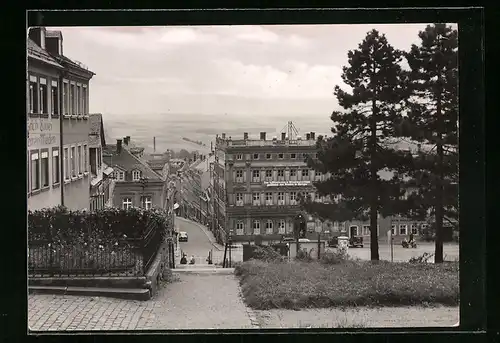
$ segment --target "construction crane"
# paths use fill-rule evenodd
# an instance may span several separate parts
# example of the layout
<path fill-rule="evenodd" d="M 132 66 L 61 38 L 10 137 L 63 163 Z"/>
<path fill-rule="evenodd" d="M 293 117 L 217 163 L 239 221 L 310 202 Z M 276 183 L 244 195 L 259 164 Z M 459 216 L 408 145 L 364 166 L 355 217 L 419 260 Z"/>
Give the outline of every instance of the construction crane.
<path fill-rule="evenodd" d="M 295 126 L 292 121 L 288 121 L 287 125 L 285 125 L 281 131 L 281 133 L 285 132 L 288 140 L 295 140 L 299 134 L 299 132 L 297 128 Z"/>

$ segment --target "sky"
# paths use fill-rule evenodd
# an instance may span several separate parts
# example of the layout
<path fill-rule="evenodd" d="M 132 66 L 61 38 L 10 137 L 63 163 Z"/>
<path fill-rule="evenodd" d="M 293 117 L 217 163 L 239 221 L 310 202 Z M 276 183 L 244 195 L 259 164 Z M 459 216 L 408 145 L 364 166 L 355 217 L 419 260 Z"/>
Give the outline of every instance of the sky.
<path fill-rule="evenodd" d="M 204 115 L 229 113 L 233 115 L 301 115 L 326 116 L 338 107 L 333 91 L 336 84 L 344 88 L 341 78 L 342 66 L 346 65 L 348 50 L 355 49 L 370 30 L 374 28 L 385 34 L 390 44 L 399 49 L 408 50 L 412 44 L 419 43 L 418 32 L 425 29 L 426 24 L 347 25 L 198 26 L 142 27 L 73 27 L 53 28 L 63 32 L 64 55 L 81 62 L 96 74 L 90 84 L 90 111 L 102 113 L 108 117 L 128 115 L 181 114 L 197 114 Z"/>

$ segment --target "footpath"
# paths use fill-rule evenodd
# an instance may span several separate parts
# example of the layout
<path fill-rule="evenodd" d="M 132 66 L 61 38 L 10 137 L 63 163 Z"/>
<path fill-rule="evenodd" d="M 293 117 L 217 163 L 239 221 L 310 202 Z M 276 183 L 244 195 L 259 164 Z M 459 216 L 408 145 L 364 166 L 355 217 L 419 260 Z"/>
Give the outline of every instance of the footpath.
<path fill-rule="evenodd" d="M 257 322 L 251 310 L 247 308 L 243 302 L 238 281 L 234 275 L 206 273 L 174 273 L 174 281 L 161 287 L 155 297 L 148 301 L 125 300 L 109 298 L 55 295 L 29 295 L 28 304 L 28 322 L 30 330 L 35 331 L 111 330 L 165 330 L 188 329 L 245 329 L 257 327 Z"/>

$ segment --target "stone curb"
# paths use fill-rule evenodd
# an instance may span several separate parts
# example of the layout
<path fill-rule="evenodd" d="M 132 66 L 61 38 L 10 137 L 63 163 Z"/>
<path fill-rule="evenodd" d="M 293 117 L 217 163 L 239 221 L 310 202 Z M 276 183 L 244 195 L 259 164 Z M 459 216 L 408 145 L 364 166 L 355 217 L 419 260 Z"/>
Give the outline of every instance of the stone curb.
<path fill-rule="evenodd" d="M 245 307 L 246 312 L 250 320 L 253 329 L 259 329 L 262 327 L 261 326 L 259 322 L 253 309 L 248 306 L 247 305 L 244 300 L 244 296 L 243 296 L 241 287 L 239 284 L 239 279 L 238 282 L 238 290 L 239 296 Z"/>
<path fill-rule="evenodd" d="M 181 217 L 176 217 L 176 220 L 180 220 L 186 222 L 188 222 L 197 226 L 202 230 L 209 240 L 213 247 L 214 246 L 217 250 L 221 251 L 224 249 L 223 248 L 219 246 L 219 245 L 210 235 L 207 231 L 207 228 L 203 225 L 194 221 Z"/>

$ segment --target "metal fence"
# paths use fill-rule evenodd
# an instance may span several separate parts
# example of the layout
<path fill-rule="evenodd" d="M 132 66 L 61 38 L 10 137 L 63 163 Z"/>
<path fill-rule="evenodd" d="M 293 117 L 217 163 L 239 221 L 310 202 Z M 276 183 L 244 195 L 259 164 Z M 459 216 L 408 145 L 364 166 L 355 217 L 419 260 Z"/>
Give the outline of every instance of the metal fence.
<path fill-rule="evenodd" d="M 149 230 L 140 238 L 128 239 L 118 239 L 104 243 L 83 243 L 65 244 L 54 243 L 49 240 L 38 240 L 29 242 L 28 253 L 28 270 L 29 276 L 143 276 L 152 264 L 164 240 L 163 233 L 164 228 L 154 224 L 149 226 Z"/>

